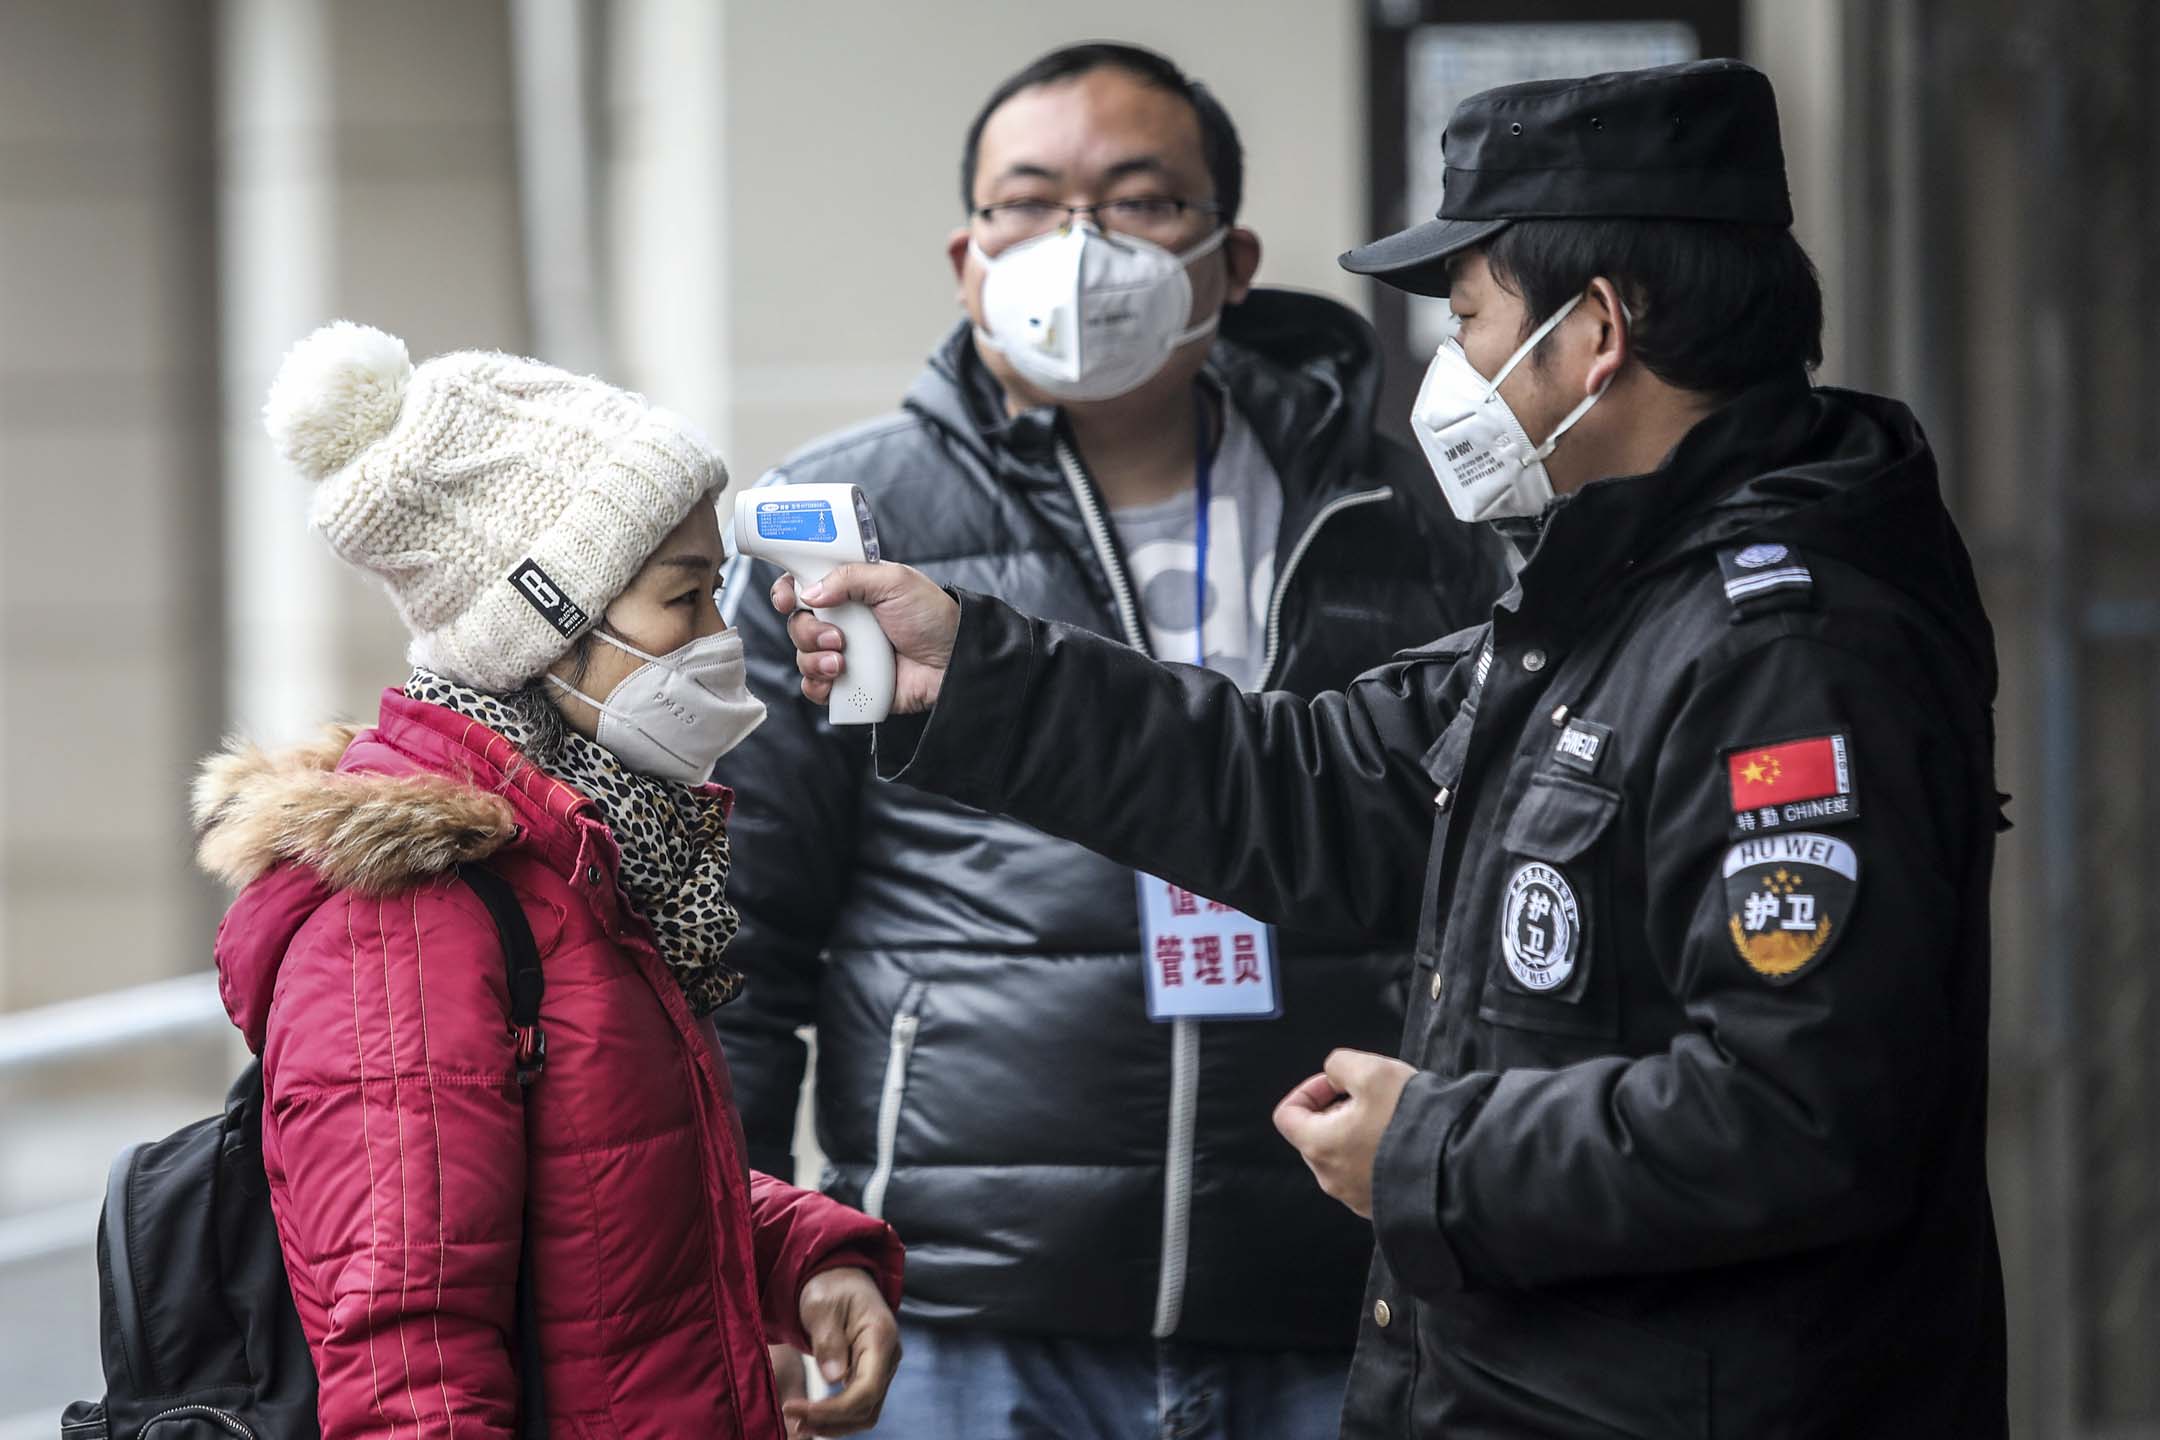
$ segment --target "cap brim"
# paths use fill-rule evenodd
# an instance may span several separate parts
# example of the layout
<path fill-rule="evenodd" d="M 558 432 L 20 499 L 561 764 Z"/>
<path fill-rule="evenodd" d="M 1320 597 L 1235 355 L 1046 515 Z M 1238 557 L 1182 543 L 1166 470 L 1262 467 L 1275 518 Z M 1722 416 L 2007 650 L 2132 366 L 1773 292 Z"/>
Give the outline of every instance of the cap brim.
<path fill-rule="evenodd" d="M 1369 276 L 1414 294 L 1443 297 L 1448 293 L 1448 280 L 1444 263 L 1447 258 L 1494 235 L 1512 223 L 1509 219 L 1461 219 L 1435 218 L 1347 252 L 1338 259 L 1344 269 Z"/>

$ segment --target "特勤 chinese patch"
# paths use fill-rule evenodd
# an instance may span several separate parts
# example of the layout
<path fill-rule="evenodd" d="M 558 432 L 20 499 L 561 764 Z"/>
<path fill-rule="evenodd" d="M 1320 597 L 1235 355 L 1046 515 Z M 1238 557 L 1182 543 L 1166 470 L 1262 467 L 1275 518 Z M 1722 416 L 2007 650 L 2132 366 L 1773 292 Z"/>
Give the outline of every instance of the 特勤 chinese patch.
<path fill-rule="evenodd" d="M 1725 754 L 1732 834 L 1737 837 L 1797 828 L 1836 825 L 1860 816 L 1851 745 L 1845 732 L 1832 732 L 1798 739 L 1734 750 Z"/>
<path fill-rule="evenodd" d="M 1740 840 L 1729 849 L 1722 867 L 1730 938 L 1740 959 L 1755 973 L 1773 984 L 1789 984 L 1820 963 L 1848 929 L 1858 890 L 1860 864 L 1855 849 L 1843 840 L 1820 833 L 1793 831 Z"/>

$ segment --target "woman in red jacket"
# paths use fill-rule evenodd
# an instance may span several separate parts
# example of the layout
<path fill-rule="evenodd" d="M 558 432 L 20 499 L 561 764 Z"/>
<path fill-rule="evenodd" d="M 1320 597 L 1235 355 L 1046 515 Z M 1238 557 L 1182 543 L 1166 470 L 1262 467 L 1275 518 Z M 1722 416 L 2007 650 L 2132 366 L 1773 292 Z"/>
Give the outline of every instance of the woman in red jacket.
<path fill-rule="evenodd" d="M 411 679 L 385 694 L 377 724 L 279 754 L 238 746 L 207 764 L 196 795 L 204 864 L 242 890 L 220 930 L 217 959 L 227 1008 L 265 1064 L 264 1152 L 284 1257 L 318 1372 L 324 1436 L 507 1436 L 516 1432 L 518 1280 L 526 1250 L 547 1419 L 556 1436 L 740 1438 L 851 1433 L 872 1424 L 896 1362 L 901 1250 L 888 1226 L 748 1169 L 710 1014 L 742 985 L 723 953 L 737 922 L 726 900 L 728 793 L 703 782 L 714 760 L 763 717 L 743 686 L 740 646 L 713 604 L 722 547 L 713 504 L 725 470 L 685 422 L 609 386 L 499 354 L 456 353 L 413 367 L 395 338 L 342 322 L 315 333 L 288 357 L 265 411 L 273 439 L 316 488 L 312 523 L 340 555 L 383 581 L 413 635 Z M 456 867 L 479 862 L 510 884 L 542 952 L 544 1071 L 523 1087 L 539 1038 L 513 1033 L 498 930 Z M 839 1393 L 819 1403 L 779 1400 L 767 1342 L 809 1350 Z"/>

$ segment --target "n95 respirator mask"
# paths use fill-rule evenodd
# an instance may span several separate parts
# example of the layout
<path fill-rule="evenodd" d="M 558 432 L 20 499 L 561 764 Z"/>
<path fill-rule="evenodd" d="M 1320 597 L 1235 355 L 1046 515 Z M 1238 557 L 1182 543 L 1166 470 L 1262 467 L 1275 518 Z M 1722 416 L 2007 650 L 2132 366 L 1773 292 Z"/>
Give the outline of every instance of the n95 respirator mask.
<path fill-rule="evenodd" d="M 1412 427 L 1454 516 L 1467 522 L 1538 516 L 1555 497 L 1544 462 L 1560 440 L 1605 393 L 1611 378 L 1569 411 L 1542 444 L 1534 442 L 1498 391 L 1524 358 L 1579 305 L 1583 297 L 1578 294 L 1539 326 L 1489 381 L 1477 372 L 1452 336 L 1439 347 L 1426 373 L 1412 412 Z"/>
<path fill-rule="evenodd" d="M 1187 267 L 1220 248 L 1228 232 L 1223 227 L 1181 254 L 1142 239 L 1074 224 L 1024 241 L 992 257 L 971 240 L 971 249 L 985 267 L 981 296 L 983 324 L 976 332 L 978 341 L 1001 353 L 1019 376 L 1042 393 L 1062 401 L 1100 401 L 1130 393 L 1158 374 L 1176 350 L 1215 331 L 1219 316 L 1188 325 L 1193 293 Z"/>

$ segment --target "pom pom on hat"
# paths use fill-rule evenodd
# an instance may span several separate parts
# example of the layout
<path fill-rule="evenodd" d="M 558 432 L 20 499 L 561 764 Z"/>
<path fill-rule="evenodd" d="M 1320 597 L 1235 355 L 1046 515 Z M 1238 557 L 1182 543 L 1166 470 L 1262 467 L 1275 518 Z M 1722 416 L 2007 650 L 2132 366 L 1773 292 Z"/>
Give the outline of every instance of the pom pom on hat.
<path fill-rule="evenodd" d="M 286 356 L 269 393 L 263 414 L 266 428 L 281 455 L 306 477 L 319 482 L 338 472 L 396 425 L 413 368 L 405 342 L 381 330 L 343 320 L 323 326 L 297 344 Z"/>

